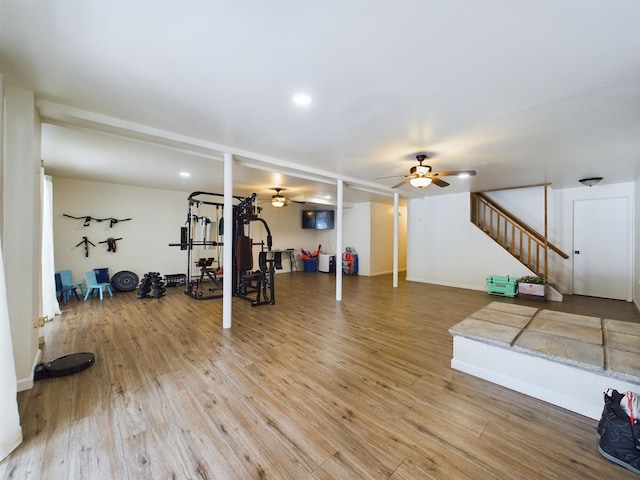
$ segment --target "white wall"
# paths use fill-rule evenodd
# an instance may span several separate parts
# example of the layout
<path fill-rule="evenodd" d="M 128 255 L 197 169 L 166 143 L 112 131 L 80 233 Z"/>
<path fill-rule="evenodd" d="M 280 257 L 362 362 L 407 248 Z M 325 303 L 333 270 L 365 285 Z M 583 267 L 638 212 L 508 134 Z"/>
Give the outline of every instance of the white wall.
<path fill-rule="evenodd" d="M 544 234 L 544 186 L 533 187 L 487 192 L 486 195 L 507 210 L 515 214 L 518 218 L 541 234 Z M 551 195 L 550 188 L 548 191 L 548 202 Z"/>
<path fill-rule="evenodd" d="M 369 235 L 371 239 L 370 258 L 370 275 L 380 275 L 392 273 L 393 269 L 393 233 L 394 209 L 392 205 L 387 205 L 376 203 L 371 203 L 371 225 Z M 406 226 L 407 220 L 406 207 L 399 207 L 398 256 L 398 270 L 402 271 L 406 269 Z"/>
<path fill-rule="evenodd" d="M 8 308 L 6 282 L 4 270 L 4 257 L 2 245 L 5 238 L 5 208 L 11 204 L 10 199 L 5 197 L 6 190 L 4 181 L 0 181 L 0 254 L 2 258 L 0 262 L 0 462 L 23 441 L 17 402 L 17 381 L 15 361 L 14 340 L 12 333 L 11 321 Z M 5 131 L 4 122 L 5 117 L 4 84 L 2 75 L 0 75 L 0 172 L 2 172 L 2 180 L 6 178 L 7 169 L 5 169 L 4 146 Z"/>
<path fill-rule="evenodd" d="M 322 250 L 328 253 L 334 253 L 336 229 L 326 230 L 302 229 L 302 210 L 312 209 L 307 205 L 292 203 L 285 207 L 279 208 L 274 208 L 268 202 L 262 205 L 262 210 L 260 215 L 267 223 L 271 232 L 273 250 L 285 250 L 291 248 L 295 250 L 299 270 L 303 270 L 303 264 L 299 259 L 300 249 L 313 252 L 317 249 L 318 245 L 322 245 Z M 257 220 L 250 223 L 251 231 L 251 236 L 254 242 L 267 241 L 267 234 L 263 224 Z M 283 269 L 281 273 L 290 271 L 286 256 L 283 260 Z M 254 265 L 257 265 L 257 257 L 260 247 L 254 247 Z"/>
<path fill-rule="evenodd" d="M 2 235 L 6 278 L 11 279 L 7 284 L 7 294 L 17 380 L 19 390 L 31 388 L 33 384 L 33 370 L 39 358 L 38 331 L 33 326 L 40 315 L 41 289 L 40 281 L 41 257 L 41 208 L 40 185 L 40 123 L 35 108 L 35 98 L 32 92 L 6 85 L 5 92 L 6 107 L 5 144 L 3 166 L 2 212 L 3 216 Z"/>
<path fill-rule="evenodd" d="M 469 209 L 470 202 L 468 192 L 459 194 L 443 195 L 410 200 L 408 206 L 407 273 L 407 280 L 424 282 L 442 285 L 481 290 L 486 289 L 486 276 L 493 275 L 519 277 L 531 273 L 508 253 L 498 246 L 479 229 L 470 222 Z"/>
<path fill-rule="evenodd" d="M 640 310 L 640 219 L 640 174 L 634 184 L 634 195 L 635 199 L 634 206 L 634 240 L 635 238 L 633 255 L 634 269 L 634 273 L 633 277 L 634 285 L 634 293 L 633 297 L 637 309 Z"/>
<path fill-rule="evenodd" d="M 410 201 L 409 208 L 407 279 L 417 281 L 476 289 L 485 289 L 485 276 L 490 275 L 508 275 L 516 277 L 531 273 L 469 221 L 469 194 L 451 194 Z M 635 224 L 635 231 L 638 232 L 638 199 L 634 200 L 634 183 L 612 184 L 589 188 L 582 186 L 576 188 L 560 190 L 549 190 L 548 201 L 548 225 L 550 241 L 571 256 L 565 260 L 550 253 L 549 278 L 567 293 L 572 293 L 573 270 L 572 263 L 573 241 L 573 201 L 583 199 L 625 197 L 629 199 L 629 205 L 636 205 L 635 212 L 629 213 L 629 222 Z M 523 189 L 522 198 L 518 199 L 519 190 L 504 191 L 496 200 L 530 225 L 542 228 L 542 216 L 537 217 L 536 212 L 542 209 L 542 201 L 531 197 L 535 189 Z M 638 278 L 638 240 L 636 237 L 634 251 L 636 278 Z M 520 203 L 536 202 L 537 207 L 518 210 Z M 542 196 L 543 191 L 540 187 L 534 195 Z M 637 299 L 639 287 L 636 280 L 635 293 Z M 633 240 L 629 238 L 629 248 L 633 249 Z"/>
<path fill-rule="evenodd" d="M 343 248 L 350 247 L 355 248 L 358 255 L 358 275 L 370 276 L 371 268 L 370 264 L 371 246 L 371 203 L 367 202 L 355 203 L 353 208 L 345 209 L 343 220 Z"/>
<path fill-rule="evenodd" d="M 168 247 L 169 243 L 180 242 L 180 227 L 185 225 L 187 214 L 187 193 L 126 186 L 53 177 L 53 215 L 56 270 L 71 269 L 76 281 L 84 280 L 84 272 L 97 268 L 108 267 L 111 275 L 122 270 L 130 270 L 141 276 L 148 271 L 156 271 L 164 274 L 186 272 L 186 253 L 177 247 Z M 92 221 L 88 227 L 83 227 L 83 221 L 64 217 L 63 213 L 74 216 L 90 216 L 98 218 L 114 217 L 118 219 L 131 218 L 133 220 L 117 223 L 111 229 L 108 221 L 100 222 Z M 108 252 L 106 244 L 98 244 L 110 237 L 119 238 L 116 253 Z M 84 235 L 97 246 L 89 248 L 89 256 L 85 258 L 84 247 L 76 247 Z"/>
<path fill-rule="evenodd" d="M 169 243 L 178 243 L 180 239 L 180 227 L 186 225 L 188 207 L 187 198 L 190 192 L 171 191 L 84 181 L 59 177 L 54 177 L 54 233 L 56 269 L 71 269 L 77 281 L 83 280 L 84 272 L 96 268 L 108 267 L 111 275 L 122 270 L 130 270 L 140 276 L 149 271 L 157 271 L 163 274 L 186 273 L 187 252 L 177 247 L 169 247 Z M 286 207 L 277 209 L 268 204 L 264 204 L 260 215 L 267 223 L 271 231 L 274 249 L 294 248 L 298 256 L 300 248 L 313 251 L 321 244 L 324 251 L 334 254 L 335 242 L 335 230 L 320 230 L 302 229 L 301 211 L 309 206 L 292 203 Z M 220 209 L 217 216 L 215 206 L 203 205 L 198 209 L 192 208 L 193 215 L 205 216 L 211 219 L 208 235 L 208 240 L 216 240 L 217 220 L 223 215 Z M 75 216 L 90 215 L 97 218 L 132 218 L 132 220 L 118 223 L 111 229 L 108 222 L 91 222 L 88 227 L 83 227 L 83 221 L 66 218 L 63 213 Z M 250 223 L 250 235 L 255 242 L 267 241 L 266 229 L 260 221 Z M 213 257 L 221 260 L 223 250 L 212 247 L 208 249 L 195 248 L 191 255 L 194 260 L 200 257 Z M 113 253 L 107 251 L 107 244 L 98 244 L 109 237 L 122 238 L 117 244 L 117 251 Z M 84 257 L 84 247 L 76 247 L 85 235 L 97 246 L 89 248 L 89 258 Z M 254 248 L 254 264 L 256 269 L 259 246 Z M 289 272 L 289 266 L 285 257 L 282 272 Z M 202 200 L 217 201 L 215 197 L 200 196 Z M 302 263 L 297 266 L 302 271 Z"/>

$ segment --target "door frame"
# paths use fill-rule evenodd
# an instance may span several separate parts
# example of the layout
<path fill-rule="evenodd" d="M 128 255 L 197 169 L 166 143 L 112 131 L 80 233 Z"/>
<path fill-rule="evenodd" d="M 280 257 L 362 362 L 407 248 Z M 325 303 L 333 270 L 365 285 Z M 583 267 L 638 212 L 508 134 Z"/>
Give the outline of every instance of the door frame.
<path fill-rule="evenodd" d="M 575 223 L 576 205 L 580 202 L 593 202 L 617 200 L 623 200 L 626 206 L 626 214 L 623 221 L 626 222 L 626 234 L 624 240 L 624 244 L 626 259 L 624 277 L 624 291 L 619 295 L 623 298 L 614 298 L 618 300 L 632 301 L 633 281 L 633 271 L 632 267 L 633 261 L 633 251 L 632 247 L 633 231 L 632 213 L 633 205 L 629 197 L 622 195 L 613 195 L 611 196 L 599 196 L 595 198 L 575 198 L 572 203 L 573 229 L 573 236 L 572 241 L 573 245 L 572 252 L 572 289 L 575 295 L 575 279 L 576 269 L 575 265 L 576 257 L 575 250 L 581 246 L 575 244 L 576 238 L 576 227 Z M 606 299 L 611 297 L 602 297 Z"/>

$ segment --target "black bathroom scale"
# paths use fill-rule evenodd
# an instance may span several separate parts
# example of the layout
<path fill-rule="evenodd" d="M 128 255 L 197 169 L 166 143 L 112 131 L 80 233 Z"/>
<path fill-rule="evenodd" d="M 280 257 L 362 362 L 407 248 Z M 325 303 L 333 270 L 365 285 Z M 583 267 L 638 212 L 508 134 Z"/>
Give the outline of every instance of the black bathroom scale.
<path fill-rule="evenodd" d="M 34 380 L 39 380 L 50 377 L 59 377 L 68 375 L 82 371 L 92 366 L 95 362 L 95 354 L 88 352 L 82 352 L 80 353 L 75 353 L 63 356 L 46 363 L 41 363 L 37 365 L 34 374 Z"/>

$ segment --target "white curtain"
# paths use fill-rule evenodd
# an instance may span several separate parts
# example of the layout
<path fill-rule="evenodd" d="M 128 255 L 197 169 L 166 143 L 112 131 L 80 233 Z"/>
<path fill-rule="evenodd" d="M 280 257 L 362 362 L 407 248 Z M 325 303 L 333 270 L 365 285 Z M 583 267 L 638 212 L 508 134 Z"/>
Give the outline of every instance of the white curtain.
<path fill-rule="evenodd" d="M 16 376 L 7 303 L 5 278 L 1 245 L 0 246 L 0 462 L 5 457 L 22 442 L 22 433 L 18 411 L 17 396 L 17 380 Z"/>
<path fill-rule="evenodd" d="M 54 249 L 53 230 L 53 186 L 51 176 L 42 174 L 42 264 L 42 316 L 52 320 L 55 315 L 61 313 L 56 294 L 55 277 Z"/>

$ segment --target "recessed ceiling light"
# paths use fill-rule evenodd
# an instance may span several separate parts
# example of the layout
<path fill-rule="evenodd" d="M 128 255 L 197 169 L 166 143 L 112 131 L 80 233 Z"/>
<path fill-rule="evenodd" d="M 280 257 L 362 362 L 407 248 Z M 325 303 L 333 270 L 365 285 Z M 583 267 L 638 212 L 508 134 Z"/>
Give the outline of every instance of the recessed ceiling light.
<path fill-rule="evenodd" d="M 179 173 L 180 176 L 186 178 L 186 177 L 190 177 L 192 175 L 189 172 L 183 171 Z"/>
<path fill-rule="evenodd" d="M 301 93 L 297 94 L 296 94 L 292 97 L 295 104 L 301 106 L 305 106 L 309 105 L 313 103 L 313 99 L 310 95 Z"/>

